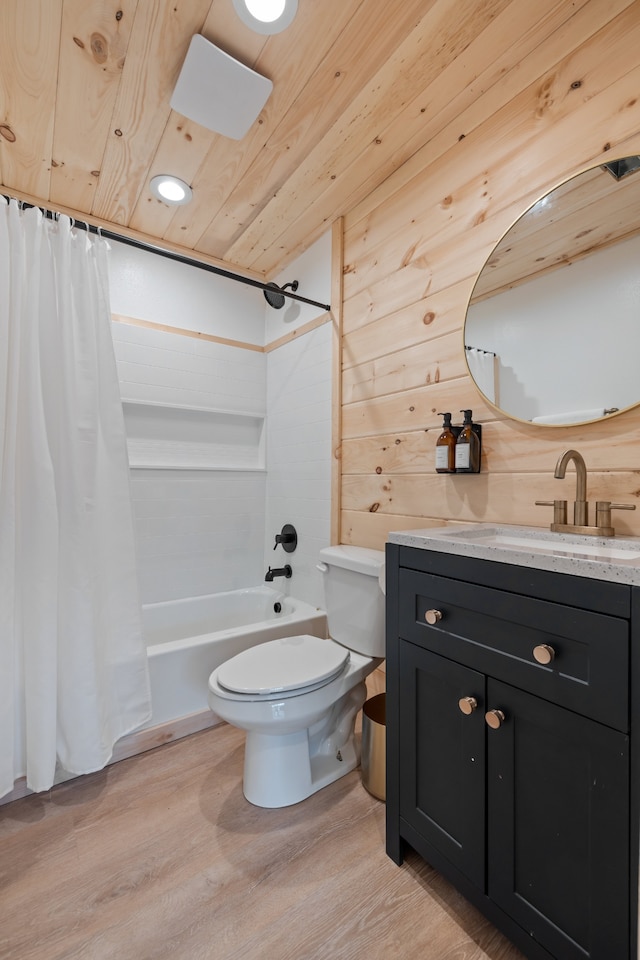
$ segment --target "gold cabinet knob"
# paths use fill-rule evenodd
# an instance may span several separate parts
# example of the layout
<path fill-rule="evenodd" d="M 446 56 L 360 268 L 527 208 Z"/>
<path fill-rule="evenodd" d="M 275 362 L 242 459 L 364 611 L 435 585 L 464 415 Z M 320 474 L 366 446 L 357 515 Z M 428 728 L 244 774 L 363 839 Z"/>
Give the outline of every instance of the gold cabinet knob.
<path fill-rule="evenodd" d="M 471 715 L 478 705 L 476 698 L 471 696 L 467 696 L 462 698 L 458 701 L 458 705 L 461 712 L 466 715 Z"/>
<path fill-rule="evenodd" d="M 547 644 L 540 644 L 533 648 L 533 657 L 539 664 L 546 665 L 550 664 L 554 659 L 556 654 L 554 648 Z"/>
<path fill-rule="evenodd" d="M 425 612 L 425 619 L 428 624 L 433 625 L 437 624 L 438 622 L 442 620 L 443 616 L 442 611 L 434 609 L 430 609 Z"/>
<path fill-rule="evenodd" d="M 499 709 L 494 709 L 489 711 L 485 715 L 485 723 L 492 729 L 497 730 L 505 720 L 505 715 L 503 711 Z"/>

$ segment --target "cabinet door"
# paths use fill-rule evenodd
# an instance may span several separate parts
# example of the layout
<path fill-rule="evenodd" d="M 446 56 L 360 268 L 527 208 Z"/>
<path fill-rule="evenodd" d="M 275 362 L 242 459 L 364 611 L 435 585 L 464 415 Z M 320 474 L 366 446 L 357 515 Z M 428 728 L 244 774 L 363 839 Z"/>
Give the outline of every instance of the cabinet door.
<path fill-rule="evenodd" d="M 628 739 L 625 735 L 500 682 L 490 679 L 487 684 L 487 706 L 503 712 L 504 720 L 497 729 L 487 729 L 488 779 L 488 895 L 553 955 L 568 960 L 610 960 L 629 956 L 629 784 Z"/>
<path fill-rule="evenodd" d="M 484 707 L 485 679 L 483 675 L 407 642 L 400 642 L 400 816 L 483 890 L 485 881 L 485 744 Z M 467 709 L 477 704 L 468 715 L 460 711 L 459 700 L 473 698 Z"/>

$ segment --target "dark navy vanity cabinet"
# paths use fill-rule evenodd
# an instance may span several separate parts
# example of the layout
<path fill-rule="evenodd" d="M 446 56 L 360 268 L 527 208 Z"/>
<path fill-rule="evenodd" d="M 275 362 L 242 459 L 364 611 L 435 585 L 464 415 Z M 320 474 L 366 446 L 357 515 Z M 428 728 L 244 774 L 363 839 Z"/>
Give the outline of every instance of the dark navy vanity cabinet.
<path fill-rule="evenodd" d="M 532 960 L 636 960 L 638 887 L 637 762 L 631 749 L 637 709 L 633 702 L 639 587 L 392 544 L 387 544 L 387 854 L 400 865 L 407 843 L 443 874 Z"/>

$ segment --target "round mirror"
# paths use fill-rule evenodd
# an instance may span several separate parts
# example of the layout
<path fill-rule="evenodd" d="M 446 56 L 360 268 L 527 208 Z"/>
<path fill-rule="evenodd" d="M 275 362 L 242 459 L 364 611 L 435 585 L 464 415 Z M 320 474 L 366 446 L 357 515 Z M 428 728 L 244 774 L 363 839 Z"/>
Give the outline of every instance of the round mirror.
<path fill-rule="evenodd" d="M 472 292 L 464 328 L 465 354 L 471 377 L 487 399 L 509 417 L 546 425 L 578 424 L 603 418 L 640 404 L 640 156 L 615 161 L 587 170 L 553 190 L 530 208 L 502 238 L 482 270 Z"/>

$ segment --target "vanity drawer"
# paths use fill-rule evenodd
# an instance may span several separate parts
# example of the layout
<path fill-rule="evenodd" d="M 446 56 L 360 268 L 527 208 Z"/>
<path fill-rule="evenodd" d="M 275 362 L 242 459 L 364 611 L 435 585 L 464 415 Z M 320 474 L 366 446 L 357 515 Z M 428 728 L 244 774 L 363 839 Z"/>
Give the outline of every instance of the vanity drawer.
<path fill-rule="evenodd" d="M 399 579 L 399 624 L 401 637 L 409 641 L 622 731 L 628 731 L 629 624 L 627 620 L 467 582 L 401 568 Z M 554 655 L 548 666 L 538 663 L 534 654 L 535 649 L 539 656 L 549 655 L 548 647 Z M 425 618 L 427 611 L 438 611 L 429 618 L 436 621 L 429 624 Z"/>

